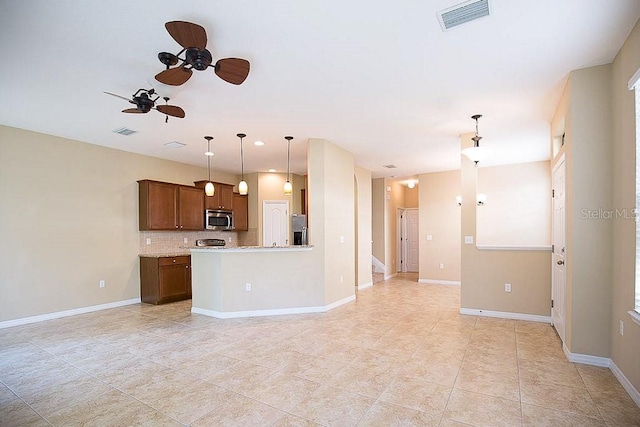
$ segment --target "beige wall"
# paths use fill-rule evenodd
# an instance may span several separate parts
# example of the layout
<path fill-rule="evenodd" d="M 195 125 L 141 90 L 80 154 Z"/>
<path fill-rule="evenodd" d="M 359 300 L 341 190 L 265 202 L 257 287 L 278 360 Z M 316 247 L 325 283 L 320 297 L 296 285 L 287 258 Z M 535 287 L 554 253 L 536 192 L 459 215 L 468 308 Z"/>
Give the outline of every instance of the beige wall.
<path fill-rule="evenodd" d="M 612 222 L 604 219 L 592 219 L 585 217 L 584 211 L 612 210 L 612 198 L 611 103 L 611 65 L 605 65 L 571 72 L 562 99 L 552 122 L 552 133 L 557 134 L 564 123 L 565 144 L 552 161 L 553 167 L 564 153 L 566 162 L 566 288 L 567 304 L 565 334 L 565 344 L 571 353 L 610 357 L 611 305 L 611 280 Z"/>
<path fill-rule="evenodd" d="M 405 201 L 405 195 L 404 188 L 401 184 L 390 179 L 385 178 L 385 191 L 386 195 L 385 200 L 386 229 L 385 238 L 385 276 L 393 275 L 399 271 L 400 266 L 397 260 L 398 212 L 398 208 L 404 207 Z M 390 188 L 390 191 L 386 190 Z"/>
<path fill-rule="evenodd" d="M 249 197 L 249 210 L 250 214 L 249 225 L 249 232 L 254 238 L 254 244 L 246 240 L 245 245 L 263 245 L 263 239 L 262 217 L 263 213 L 263 202 L 270 200 L 288 201 L 290 214 L 301 212 L 301 194 L 300 190 L 305 188 L 305 177 L 299 175 L 291 174 L 291 181 L 293 189 L 292 194 L 288 196 L 284 195 L 283 187 L 288 175 L 284 173 L 255 173 L 253 174 L 245 175 L 250 186 Z M 292 240 L 291 221 L 289 225 L 291 237 Z M 255 181 L 255 186 L 251 186 Z"/>
<path fill-rule="evenodd" d="M 461 261 L 460 256 L 460 223 L 461 207 L 456 204 L 456 195 L 460 195 L 460 170 L 425 174 L 419 176 L 420 185 L 418 186 L 420 195 L 419 228 L 419 251 L 420 255 L 419 272 L 419 280 L 424 282 L 435 281 L 459 282 Z M 440 263 L 444 263 L 444 269 L 439 268 Z M 427 240 L 427 235 L 431 236 L 433 240 Z"/>
<path fill-rule="evenodd" d="M 319 139 L 310 139 L 308 147 L 308 163 L 309 219 L 309 242 L 314 245 L 314 256 L 318 256 L 321 269 L 317 274 L 321 274 L 324 279 L 325 305 L 355 295 L 355 270 L 354 193 L 354 163 L 352 154 L 327 141 Z"/>
<path fill-rule="evenodd" d="M 492 311 L 542 316 L 550 316 L 551 284 L 551 255 L 549 251 L 519 251 L 511 250 L 489 251 L 476 249 L 476 203 L 465 203 L 465 200 L 475 200 L 477 189 L 477 178 L 478 170 L 470 160 L 463 156 L 461 172 L 461 194 L 463 202 L 461 208 L 461 309 Z M 461 138 L 461 148 L 472 146 L 471 138 L 474 134 L 463 134 Z M 464 236 L 473 236 L 475 244 L 464 244 Z M 512 292 L 508 293 L 504 291 L 505 282 L 511 284 Z"/>
<path fill-rule="evenodd" d="M 487 194 L 487 203 L 477 209 L 477 244 L 499 246 L 551 246 L 551 174 L 549 161 L 478 168 L 478 193 Z"/>
<path fill-rule="evenodd" d="M 417 185 L 412 189 L 407 187 L 403 187 L 404 189 L 404 197 L 405 201 L 404 206 L 406 208 L 419 208 L 419 185 L 415 184 Z"/>
<path fill-rule="evenodd" d="M 636 123 L 633 92 L 627 89 L 628 81 L 640 67 L 640 22 L 639 20 L 614 61 L 612 69 L 612 135 L 612 162 L 613 190 L 612 197 L 613 207 L 617 209 L 632 209 L 635 203 L 635 155 Z M 640 390 L 640 326 L 632 322 L 627 312 L 633 309 L 635 274 L 635 221 L 618 217 L 613 222 L 611 299 L 612 305 L 609 329 L 611 347 L 610 351 L 612 359 L 634 386 L 636 390 Z M 620 336 L 617 331 L 619 321 L 623 321 L 625 325 L 624 335 Z"/>
<path fill-rule="evenodd" d="M 372 263 L 371 259 L 372 249 L 372 238 L 371 234 L 372 226 L 372 187 L 371 172 L 363 168 L 355 166 L 356 203 L 356 211 L 357 215 L 356 222 L 356 284 L 359 286 L 367 285 L 372 283 Z"/>
<path fill-rule="evenodd" d="M 371 233 L 372 237 L 372 255 L 382 263 L 384 263 L 385 249 L 385 187 L 384 178 L 372 179 L 371 190 L 371 195 L 372 201 L 371 205 L 372 215 L 372 229 Z"/>
<path fill-rule="evenodd" d="M 0 197 L 2 201 L 0 212 L 0 233 L 3 237 L 0 249 L 0 321 L 15 319 L 107 303 L 139 298 L 139 271 L 138 256 L 140 245 L 138 226 L 138 179 L 151 179 L 189 185 L 208 176 L 206 169 L 106 148 L 71 140 L 8 127 L 0 126 Z M 212 179 L 231 184 L 235 183 L 235 176 L 212 171 Z M 98 280 L 106 280 L 106 288 L 98 288 Z"/>

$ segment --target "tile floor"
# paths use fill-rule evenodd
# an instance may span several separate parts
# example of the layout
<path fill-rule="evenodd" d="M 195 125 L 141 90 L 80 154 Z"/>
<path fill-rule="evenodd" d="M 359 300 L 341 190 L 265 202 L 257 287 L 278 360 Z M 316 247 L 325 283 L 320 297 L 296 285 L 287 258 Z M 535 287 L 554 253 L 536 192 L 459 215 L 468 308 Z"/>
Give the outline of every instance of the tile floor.
<path fill-rule="evenodd" d="M 160 426 L 398 426 L 640 426 L 640 411 L 608 369 L 567 363 L 552 327 L 546 324 L 459 315 L 460 287 L 417 284 L 415 275 L 402 275 L 358 292 L 357 300 L 328 313 L 225 320 L 190 314 L 190 301 L 160 306 L 136 305 L 0 330 L 0 426 L 130 426 L 137 425 Z"/>

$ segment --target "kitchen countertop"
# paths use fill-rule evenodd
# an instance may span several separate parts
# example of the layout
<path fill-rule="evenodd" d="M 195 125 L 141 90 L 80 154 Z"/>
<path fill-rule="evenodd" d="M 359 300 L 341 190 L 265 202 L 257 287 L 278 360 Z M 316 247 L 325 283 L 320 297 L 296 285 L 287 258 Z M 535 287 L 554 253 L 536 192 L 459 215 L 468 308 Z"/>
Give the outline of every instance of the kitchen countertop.
<path fill-rule="evenodd" d="M 177 252 L 165 253 L 159 253 L 139 254 L 140 259 L 141 258 L 152 258 L 171 257 L 186 256 L 190 256 L 190 252 L 186 251 L 182 252 L 175 251 Z"/>
<path fill-rule="evenodd" d="M 190 247 L 191 252 L 206 252 L 213 251 L 236 252 L 253 252 L 276 251 L 305 251 L 313 249 L 313 245 L 291 245 L 289 246 L 258 246 L 222 247 L 218 246 L 196 247 Z"/>

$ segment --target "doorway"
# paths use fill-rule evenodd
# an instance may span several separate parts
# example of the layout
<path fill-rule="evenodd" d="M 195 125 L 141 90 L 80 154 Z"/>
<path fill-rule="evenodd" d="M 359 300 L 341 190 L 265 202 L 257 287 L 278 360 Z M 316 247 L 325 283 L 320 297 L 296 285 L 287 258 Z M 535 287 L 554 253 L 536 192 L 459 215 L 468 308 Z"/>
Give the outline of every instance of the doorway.
<path fill-rule="evenodd" d="M 263 246 L 289 246 L 289 202 L 284 200 L 263 201 Z"/>
<path fill-rule="evenodd" d="M 418 226 L 419 210 L 416 208 L 399 208 L 397 212 L 397 270 L 400 272 L 419 272 L 419 230 Z"/>
<path fill-rule="evenodd" d="M 565 208 L 565 191 L 566 183 L 565 179 L 566 171 L 564 153 L 558 162 L 554 167 L 552 173 L 552 193 L 553 197 L 552 202 L 553 211 L 552 230 L 552 306 L 551 311 L 552 323 L 563 343 L 565 342 L 566 308 L 566 277 L 565 260 L 566 256 L 565 245 L 565 219 L 566 215 Z"/>

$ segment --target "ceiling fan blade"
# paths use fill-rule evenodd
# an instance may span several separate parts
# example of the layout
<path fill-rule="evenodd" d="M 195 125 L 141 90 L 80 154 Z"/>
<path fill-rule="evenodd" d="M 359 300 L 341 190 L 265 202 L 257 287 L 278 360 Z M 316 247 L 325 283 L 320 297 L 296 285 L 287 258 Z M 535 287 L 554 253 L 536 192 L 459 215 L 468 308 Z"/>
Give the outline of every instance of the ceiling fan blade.
<path fill-rule="evenodd" d="M 237 85 L 242 84 L 249 74 L 250 68 L 250 64 L 247 60 L 238 58 L 225 58 L 217 61 L 215 67 L 215 72 L 219 77 L 228 82 Z"/>
<path fill-rule="evenodd" d="M 180 107 L 172 105 L 159 105 L 155 108 L 160 112 L 167 115 L 180 118 L 184 118 L 185 114 L 184 110 Z"/>
<path fill-rule="evenodd" d="M 183 21 L 170 21 L 165 24 L 165 27 L 174 40 L 184 48 L 190 48 L 194 47 L 201 50 L 206 48 L 207 40 L 206 30 L 201 25 Z"/>
<path fill-rule="evenodd" d="M 179 86 L 187 82 L 193 73 L 191 69 L 180 67 L 175 67 L 161 72 L 156 75 L 155 79 L 164 84 L 174 86 Z"/>
<path fill-rule="evenodd" d="M 136 108 L 131 108 L 127 109 L 121 111 L 124 113 L 144 113 L 144 112 Z"/>
<path fill-rule="evenodd" d="M 131 100 L 125 97 L 115 94 L 108 92 L 102 92 L 104 93 L 115 97 L 120 98 L 129 102 L 133 102 Z"/>

